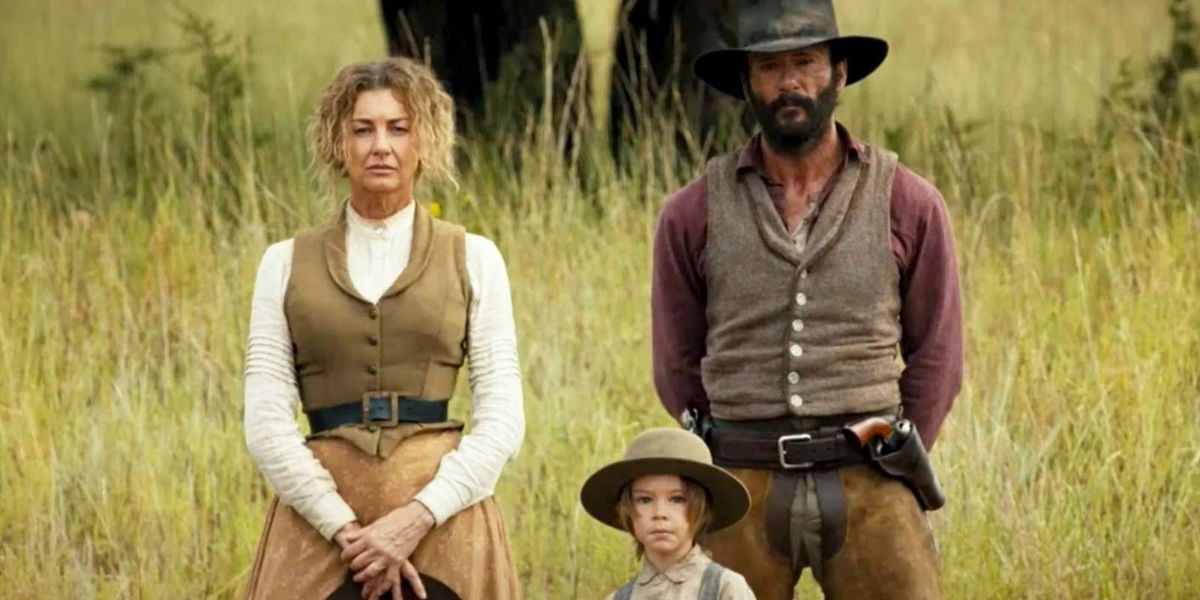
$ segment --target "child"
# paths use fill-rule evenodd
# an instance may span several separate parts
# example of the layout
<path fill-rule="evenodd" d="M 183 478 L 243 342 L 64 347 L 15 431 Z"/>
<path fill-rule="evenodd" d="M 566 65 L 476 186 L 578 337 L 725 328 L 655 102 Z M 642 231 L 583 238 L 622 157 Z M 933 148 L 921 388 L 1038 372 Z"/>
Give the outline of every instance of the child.
<path fill-rule="evenodd" d="M 700 535 L 733 525 L 747 513 L 750 500 L 747 490 L 735 477 L 712 464 L 711 453 L 699 437 L 684 430 L 664 428 L 643 432 L 629 443 L 623 460 L 607 465 L 596 472 L 585 482 L 581 492 L 582 504 L 589 514 L 606 525 L 629 532 L 635 539 L 638 557 L 644 559 L 641 573 L 624 586 L 608 596 L 608 600 L 731 600 L 754 599 L 753 593 L 742 576 L 713 562 L 696 542 Z"/>

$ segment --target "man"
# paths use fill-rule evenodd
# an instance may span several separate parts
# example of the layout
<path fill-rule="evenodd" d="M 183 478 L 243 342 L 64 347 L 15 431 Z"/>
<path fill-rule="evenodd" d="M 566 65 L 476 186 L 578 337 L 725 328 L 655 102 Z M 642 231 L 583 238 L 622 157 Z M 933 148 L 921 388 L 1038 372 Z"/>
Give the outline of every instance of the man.
<path fill-rule="evenodd" d="M 887 54 L 887 43 L 875 38 L 838 36 L 831 0 L 753 0 L 745 3 L 738 14 L 739 47 L 704 53 L 693 65 L 698 77 L 721 92 L 747 101 L 762 131 L 739 150 L 711 160 L 704 173 L 665 201 L 655 238 L 652 301 L 655 384 L 664 407 L 683 422 L 698 413 L 716 462 L 731 469 L 751 490 L 752 508 L 746 519 L 706 540 L 715 560 L 744 575 L 760 599 L 791 598 L 800 573 L 808 566 L 828 597 L 937 598 L 942 596 L 936 547 L 921 505 L 903 480 L 886 475 L 843 435 L 843 426 L 874 416 L 910 419 L 926 445 L 931 447 L 960 387 L 963 363 L 960 294 L 950 221 L 937 189 L 898 162 L 894 153 L 860 142 L 831 118 L 841 91 L 876 70 Z"/>

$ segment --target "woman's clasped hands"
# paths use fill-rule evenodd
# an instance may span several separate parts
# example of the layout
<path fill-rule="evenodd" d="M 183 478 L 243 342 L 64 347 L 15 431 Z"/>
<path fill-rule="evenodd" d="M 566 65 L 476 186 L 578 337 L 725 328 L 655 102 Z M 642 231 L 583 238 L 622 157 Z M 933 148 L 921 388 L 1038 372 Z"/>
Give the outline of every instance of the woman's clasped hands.
<path fill-rule="evenodd" d="M 367 526 L 362 526 L 355 522 L 350 523 L 339 530 L 334 539 L 342 549 L 341 558 L 355 574 L 354 581 L 364 584 L 363 599 L 374 600 L 391 590 L 393 599 L 402 599 L 400 588 L 402 578 L 408 581 L 420 599 L 426 598 L 426 592 L 416 569 L 408 559 L 420 542 L 435 524 L 432 514 L 419 502 L 413 501 L 392 511 Z"/>

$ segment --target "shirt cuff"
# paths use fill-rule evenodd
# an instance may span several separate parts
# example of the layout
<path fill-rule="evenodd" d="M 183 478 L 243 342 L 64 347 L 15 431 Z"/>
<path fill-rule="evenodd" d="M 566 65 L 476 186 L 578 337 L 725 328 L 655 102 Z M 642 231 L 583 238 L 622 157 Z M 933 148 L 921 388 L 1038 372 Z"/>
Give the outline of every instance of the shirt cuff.
<path fill-rule="evenodd" d="M 354 512 L 340 495 L 335 491 L 331 491 L 316 499 L 310 506 L 312 515 L 316 517 L 316 526 L 321 535 L 327 540 L 331 541 L 336 533 L 344 526 L 357 518 Z"/>
<path fill-rule="evenodd" d="M 423 490 L 413 498 L 426 507 L 435 519 L 435 526 L 439 526 L 464 508 L 458 501 L 458 495 L 453 486 L 449 483 L 435 477 Z"/>

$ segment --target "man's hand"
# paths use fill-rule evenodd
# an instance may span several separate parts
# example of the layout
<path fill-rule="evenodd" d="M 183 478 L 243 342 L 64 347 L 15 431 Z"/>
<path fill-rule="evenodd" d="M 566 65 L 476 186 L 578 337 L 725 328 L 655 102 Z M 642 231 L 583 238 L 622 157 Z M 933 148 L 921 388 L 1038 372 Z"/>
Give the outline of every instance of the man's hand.
<path fill-rule="evenodd" d="M 433 528 L 434 520 L 432 515 L 420 502 L 412 501 L 402 507 L 394 510 L 366 527 L 347 531 L 345 538 L 349 545 L 344 547 L 341 557 L 355 573 L 354 581 L 362 583 L 372 579 L 393 567 L 400 568 L 426 534 Z"/>

